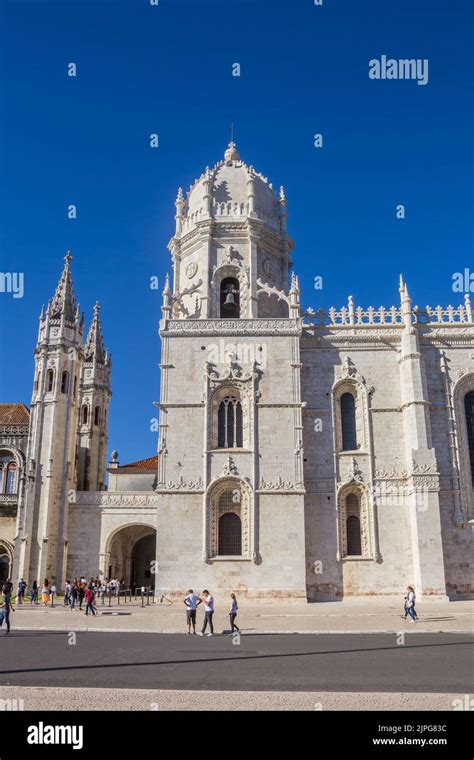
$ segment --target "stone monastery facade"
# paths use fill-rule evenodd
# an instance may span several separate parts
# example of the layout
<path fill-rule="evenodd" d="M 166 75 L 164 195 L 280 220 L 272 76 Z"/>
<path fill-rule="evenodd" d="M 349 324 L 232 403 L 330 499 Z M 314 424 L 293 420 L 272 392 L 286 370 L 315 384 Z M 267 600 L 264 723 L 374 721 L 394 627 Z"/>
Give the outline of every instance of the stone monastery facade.
<path fill-rule="evenodd" d="M 103 342 L 97 305 L 85 342 L 83 338 L 84 320 L 76 307 L 69 254 L 53 300 L 41 314 L 30 411 L 18 404 L 0 404 L 0 573 L 30 580 L 54 577 L 58 586 L 74 575 L 119 576 L 129 585 L 152 585 L 167 595 L 208 587 L 218 594 L 233 590 L 242 596 L 329 599 L 352 595 L 392 595 L 413 584 L 420 596 L 459 598 L 473 593 L 472 537 L 474 522 L 474 323 L 469 294 L 459 307 L 414 308 L 407 284 L 400 278 L 400 304 L 387 309 L 357 307 L 352 298 L 340 309 L 302 311 L 298 278 L 292 271 L 292 240 L 287 231 L 287 201 L 282 187 L 277 195 L 266 178 L 241 160 L 234 142 L 229 144 L 224 159 L 204 172 L 185 196 L 180 188 L 176 201 L 175 231 L 169 245 L 175 276 L 164 287 L 160 329 L 161 347 L 158 451 L 150 459 L 121 466 L 114 451 L 105 478 L 111 361 Z"/>

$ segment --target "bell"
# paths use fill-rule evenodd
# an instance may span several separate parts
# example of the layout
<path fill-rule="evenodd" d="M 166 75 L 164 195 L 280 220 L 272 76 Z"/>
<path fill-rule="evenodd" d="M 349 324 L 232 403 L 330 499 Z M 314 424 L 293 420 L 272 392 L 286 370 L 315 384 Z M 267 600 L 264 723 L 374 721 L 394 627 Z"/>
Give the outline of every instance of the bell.
<path fill-rule="evenodd" d="M 227 308 L 228 309 L 232 308 L 236 305 L 233 293 L 229 291 L 227 294 L 226 299 L 223 304 L 223 308 Z"/>

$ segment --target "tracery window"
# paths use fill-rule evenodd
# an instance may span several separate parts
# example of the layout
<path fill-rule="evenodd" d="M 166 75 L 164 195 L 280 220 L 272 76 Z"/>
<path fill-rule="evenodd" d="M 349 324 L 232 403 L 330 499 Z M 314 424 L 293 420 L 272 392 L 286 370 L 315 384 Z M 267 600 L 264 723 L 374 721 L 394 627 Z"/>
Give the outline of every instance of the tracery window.
<path fill-rule="evenodd" d="M 243 422 L 242 407 L 240 399 L 235 396 L 228 396 L 221 400 L 218 409 L 218 448 L 239 448 L 243 447 Z"/>

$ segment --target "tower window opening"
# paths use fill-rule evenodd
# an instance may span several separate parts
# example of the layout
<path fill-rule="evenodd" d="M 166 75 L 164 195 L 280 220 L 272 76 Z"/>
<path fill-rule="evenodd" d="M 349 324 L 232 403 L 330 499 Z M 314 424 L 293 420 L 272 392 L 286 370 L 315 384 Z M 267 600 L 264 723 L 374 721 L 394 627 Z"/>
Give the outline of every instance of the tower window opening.
<path fill-rule="evenodd" d="M 223 318 L 235 319 L 240 317 L 240 301 L 239 282 L 236 278 L 228 277 L 222 280 L 220 288 L 220 317 Z"/>
<path fill-rule="evenodd" d="M 54 383 L 54 370 L 50 369 L 49 369 L 47 373 L 47 392 L 51 392 L 53 391 Z"/>

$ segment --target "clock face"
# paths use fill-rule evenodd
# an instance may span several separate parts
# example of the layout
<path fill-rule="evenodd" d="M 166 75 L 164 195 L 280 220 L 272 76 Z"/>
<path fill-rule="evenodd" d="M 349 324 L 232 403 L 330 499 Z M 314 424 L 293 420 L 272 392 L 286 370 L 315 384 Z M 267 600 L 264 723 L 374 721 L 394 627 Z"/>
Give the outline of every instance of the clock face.
<path fill-rule="evenodd" d="M 198 268 L 198 266 L 196 262 L 192 262 L 187 265 L 185 272 L 186 271 L 187 278 L 193 278 L 197 272 Z"/>

